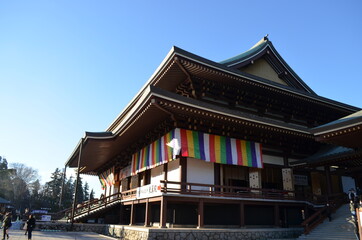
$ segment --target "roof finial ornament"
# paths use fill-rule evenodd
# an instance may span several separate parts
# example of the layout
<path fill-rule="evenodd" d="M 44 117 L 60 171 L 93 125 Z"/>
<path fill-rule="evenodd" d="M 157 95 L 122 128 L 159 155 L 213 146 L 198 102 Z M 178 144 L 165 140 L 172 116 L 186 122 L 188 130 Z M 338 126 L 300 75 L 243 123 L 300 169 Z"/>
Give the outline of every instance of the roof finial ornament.
<path fill-rule="evenodd" d="M 268 41 L 268 38 L 269 34 L 267 34 L 264 36 L 264 40 L 267 41 Z"/>

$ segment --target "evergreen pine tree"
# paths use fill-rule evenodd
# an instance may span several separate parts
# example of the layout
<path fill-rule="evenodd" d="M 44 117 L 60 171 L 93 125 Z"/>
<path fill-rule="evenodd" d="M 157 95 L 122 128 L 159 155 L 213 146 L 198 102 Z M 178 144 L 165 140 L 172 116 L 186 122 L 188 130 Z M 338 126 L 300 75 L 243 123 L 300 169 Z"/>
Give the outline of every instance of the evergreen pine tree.
<path fill-rule="evenodd" d="M 89 200 L 89 186 L 87 182 L 85 182 L 83 189 L 84 200 L 83 198 L 84 202 L 85 201 Z"/>

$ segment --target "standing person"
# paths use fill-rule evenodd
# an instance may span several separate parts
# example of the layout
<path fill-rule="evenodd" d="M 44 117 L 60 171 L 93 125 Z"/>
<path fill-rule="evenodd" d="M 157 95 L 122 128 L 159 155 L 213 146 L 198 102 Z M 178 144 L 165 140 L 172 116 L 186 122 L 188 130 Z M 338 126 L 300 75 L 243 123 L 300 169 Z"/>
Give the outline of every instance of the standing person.
<path fill-rule="evenodd" d="M 350 211 L 352 216 L 352 220 L 355 221 L 356 221 L 356 210 L 355 212 L 356 209 L 355 204 L 351 199 L 350 204 Z"/>
<path fill-rule="evenodd" d="M 326 205 L 327 210 L 326 208 L 327 213 L 327 217 L 328 217 L 330 223 L 332 221 L 331 212 L 331 208 L 328 202 Z"/>
<path fill-rule="evenodd" d="M 28 221 L 27 219 L 27 224 L 28 240 L 30 240 L 32 237 L 32 232 L 35 227 L 36 219 L 35 221 L 34 215 L 30 214 L 29 217 Z"/>
<path fill-rule="evenodd" d="M 8 240 L 9 238 L 8 229 L 10 228 L 12 224 L 11 221 L 11 214 L 9 211 L 8 214 L 7 212 L 3 221 L 3 236 L 2 240 L 6 240 L 5 239 L 6 236 Z"/>
<path fill-rule="evenodd" d="M 349 200 L 354 202 L 355 201 L 356 193 L 354 189 L 352 187 L 349 191 L 348 196 Z"/>

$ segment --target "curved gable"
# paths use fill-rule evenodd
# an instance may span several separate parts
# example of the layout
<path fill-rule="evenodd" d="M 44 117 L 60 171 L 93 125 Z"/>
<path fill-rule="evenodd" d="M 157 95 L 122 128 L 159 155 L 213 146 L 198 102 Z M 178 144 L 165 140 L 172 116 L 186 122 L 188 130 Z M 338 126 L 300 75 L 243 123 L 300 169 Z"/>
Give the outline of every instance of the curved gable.
<path fill-rule="evenodd" d="M 245 52 L 236 56 L 220 62 L 220 64 L 232 69 L 237 70 L 244 72 L 284 85 L 300 90 L 316 95 L 312 89 L 302 80 L 284 60 L 280 55 L 266 36 L 256 44 L 252 48 Z"/>
<path fill-rule="evenodd" d="M 287 85 L 288 85 L 285 81 L 281 79 L 275 71 L 268 63 L 265 59 L 261 58 L 260 58 L 253 63 L 239 69 L 240 70 L 247 73 L 263 78 L 267 79 L 280 84 Z"/>

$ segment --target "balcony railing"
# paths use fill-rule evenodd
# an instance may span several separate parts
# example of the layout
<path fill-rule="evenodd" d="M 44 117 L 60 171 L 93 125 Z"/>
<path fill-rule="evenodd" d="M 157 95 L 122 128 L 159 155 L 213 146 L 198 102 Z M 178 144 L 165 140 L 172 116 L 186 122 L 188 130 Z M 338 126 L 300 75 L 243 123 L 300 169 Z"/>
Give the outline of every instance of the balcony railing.
<path fill-rule="evenodd" d="M 248 198 L 271 199 L 288 200 L 292 199 L 296 199 L 296 192 L 294 191 L 271 189 L 254 188 L 242 187 L 231 186 L 217 185 L 194 183 L 184 182 L 180 182 L 161 180 L 163 186 L 160 190 L 164 193 L 173 193 L 193 195 L 198 195 L 218 197 L 241 198 Z"/>
<path fill-rule="evenodd" d="M 301 194 L 300 192 L 283 190 L 273 189 L 254 188 L 230 186 L 207 184 L 161 180 L 161 185 L 159 191 L 159 195 L 166 194 L 180 194 L 200 196 L 231 198 L 269 199 L 280 200 L 298 200 L 307 201 L 316 204 L 324 204 L 334 199 L 330 196 L 329 200 L 326 196 L 322 196 Z M 100 199 L 96 199 L 78 204 L 74 212 L 74 217 L 76 218 L 82 215 L 86 215 L 93 212 L 107 208 L 107 206 L 111 206 L 122 201 L 133 200 L 137 198 L 137 192 L 139 188 L 134 189 L 121 192 Z M 65 214 L 66 217 L 71 218 L 71 209 L 68 209 Z"/>

